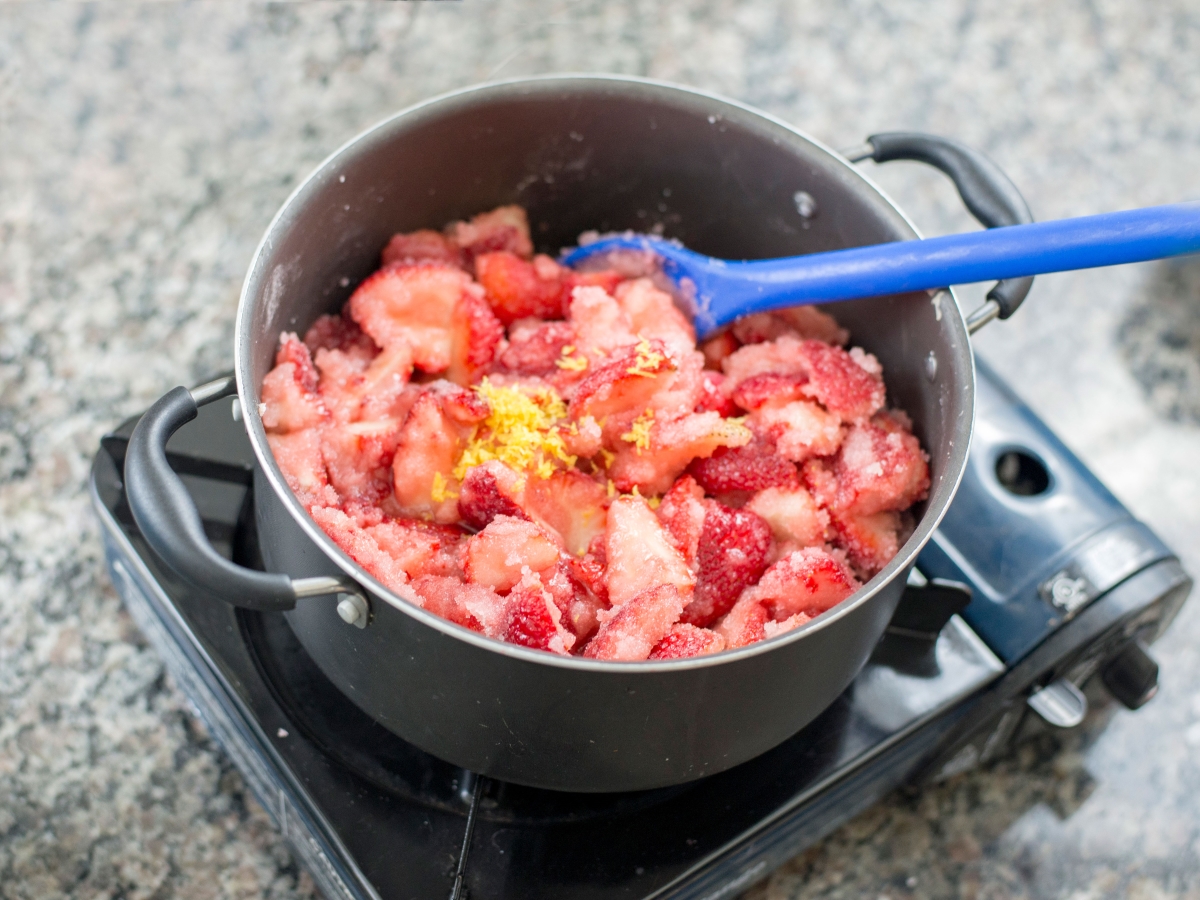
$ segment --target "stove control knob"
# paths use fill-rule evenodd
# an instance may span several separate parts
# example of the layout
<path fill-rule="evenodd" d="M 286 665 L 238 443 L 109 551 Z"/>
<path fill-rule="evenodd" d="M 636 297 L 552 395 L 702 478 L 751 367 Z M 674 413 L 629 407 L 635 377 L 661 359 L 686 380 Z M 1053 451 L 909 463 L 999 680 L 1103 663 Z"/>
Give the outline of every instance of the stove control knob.
<path fill-rule="evenodd" d="M 1057 728 L 1072 728 L 1082 723 L 1088 708 L 1087 698 L 1074 683 L 1064 678 L 1061 678 L 1037 690 L 1028 698 L 1027 703 L 1044 721 Z"/>
<path fill-rule="evenodd" d="M 1131 640 L 1105 664 L 1101 671 L 1102 681 L 1113 696 L 1130 710 L 1137 710 L 1157 694 L 1159 666 L 1139 640 Z"/>

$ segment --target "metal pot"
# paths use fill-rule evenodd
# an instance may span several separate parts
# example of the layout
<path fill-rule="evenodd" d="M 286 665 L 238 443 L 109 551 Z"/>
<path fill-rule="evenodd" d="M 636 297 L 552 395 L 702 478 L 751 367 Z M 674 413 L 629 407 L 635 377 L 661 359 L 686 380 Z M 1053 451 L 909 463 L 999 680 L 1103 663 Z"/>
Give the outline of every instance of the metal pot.
<path fill-rule="evenodd" d="M 690 89 L 636 79 L 582 76 L 527 79 L 462 90 L 404 110 L 338 149 L 292 194 L 269 227 L 244 281 L 235 339 L 237 391 L 258 464 L 254 494 L 258 532 L 268 573 L 244 570 L 218 556 L 207 543 L 199 517 L 164 456 L 165 441 L 206 402 L 232 392 L 231 379 L 166 394 L 145 414 L 131 440 L 125 468 L 127 494 L 136 522 L 153 549 L 184 578 L 238 606 L 283 612 L 307 652 L 346 696 L 385 727 L 429 753 L 476 772 L 525 785 L 582 792 L 636 790 L 686 782 L 740 764 L 792 736 L 830 704 L 857 674 L 891 618 L 915 559 L 949 505 L 964 469 L 973 421 L 974 371 L 967 324 L 947 291 L 839 303 L 834 314 L 884 364 L 890 403 L 906 410 L 931 458 L 932 486 L 915 531 L 891 563 L 853 597 L 799 629 L 773 639 L 712 656 L 665 662 L 615 663 L 560 657 L 489 639 L 430 614 L 373 579 L 321 531 L 293 496 L 271 454 L 258 412 L 259 390 L 283 330 L 303 331 L 319 315 L 340 309 L 357 283 L 377 267 L 380 249 L 394 232 L 433 226 L 508 202 L 526 206 L 538 247 L 553 254 L 587 229 L 662 229 L 695 250 L 731 258 L 771 257 L 919 237 L 904 215 L 843 156 L 764 113 Z M 873 137 L 854 157 L 923 159 L 950 173 L 974 213 L 988 226 L 1028 221 L 1028 211 L 1009 181 L 986 159 L 954 143 L 928 136 L 891 134 Z M 1026 280 L 998 284 L 976 322 L 1011 313 L 1029 287 Z"/>

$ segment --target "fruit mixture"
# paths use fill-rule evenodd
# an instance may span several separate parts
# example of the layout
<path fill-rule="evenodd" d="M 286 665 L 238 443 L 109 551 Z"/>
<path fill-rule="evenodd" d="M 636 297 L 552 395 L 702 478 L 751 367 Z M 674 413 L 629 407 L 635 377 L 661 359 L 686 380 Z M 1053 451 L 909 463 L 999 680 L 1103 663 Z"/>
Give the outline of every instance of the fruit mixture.
<path fill-rule="evenodd" d="M 843 349 L 849 336 L 829 315 L 810 307 L 750 316 L 698 347 L 691 323 L 645 258 L 612 258 L 598 271 L 573 271 L 533 251 L 525 212 L 510 205 L 434 230 L 395 235 L 384 249 L 381 268 L 357 287 L 341 314 L 318 318 L 304 337 L 283 333 L 274 368 L 264 379 L 260 412 L 273 453 L 293 491 L 326 534 L 381 583 L 433 613 L 494 638 L 554 653 L 622 661 L 681 658 L 735 648 L 791 630 L 847 598 L 891 559 L 913 526 L 908 508 L 928 494 L 928 462 L 904 412 L 887 409 L 880 363 L 858 347 Z"/>

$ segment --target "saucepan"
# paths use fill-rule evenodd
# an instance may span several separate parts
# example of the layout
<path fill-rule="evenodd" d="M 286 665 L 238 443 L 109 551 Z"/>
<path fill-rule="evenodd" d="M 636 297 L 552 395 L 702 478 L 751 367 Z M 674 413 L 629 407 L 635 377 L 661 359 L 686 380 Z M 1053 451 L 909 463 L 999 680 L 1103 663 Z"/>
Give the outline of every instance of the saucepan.
<path fill-rule="evenodd" d="M 975 374 L 969 332 L 991 319 L 1011 315 L 1029 290 L 1030 278 L 1000 282 L 968 320 L 950 291 L 930 291 L 844 302 L 830 309 L 858 344 L 877 356 L 884 366 L 890 404 L 906 410 L 930 459 L 931 487 L 910 537 L 890 563 L 850 598 L 795 631 L 739 649 L 685 660 L 621 663 L 562 657 L 493 640 L 433 615 L 371 577 L 319 528 L 289 489 L 272 455 L 258 411 L 262 379 L 272 366 L 281 331 L 304 331 L 318 316 L 340 309 L 357 283 L 378 267 L 380 250 L 394 233 L 432 227 L 510 202 L 526 207 L 538 250 L 555 254 L 586 230 L 656 230 L 700 252 L 726 258 L 767 258 L 916 238 L 916 228 L 853 161 L 923 160 L 949 174 L 974 216 L 989 228 L 1031 221 L 1028 208 L 1009 180 L 983 155 L 943 138 L 911 133 L 878 134 L 853 151 L 838 153 L 769 114 L 692 89 L 634 78 L 575 76 L 515 80 L 458 91 L 406 109 L 342 146 L 299 186 L 272 221 L 251 263 L 242 291 L 235 338 L 236 389 L 257 461 L 252 498 L 266 572 L 239 568 L 212 550 L 191 500 L 165 460 L 165 441 L 205 403 L 234 391 L 233 379 L 167 393 L 143 417 L 129 445 L 125 469 L 128 498 L 138 526 L 154 550 L 186 580 L 239 607 L 282 612 L 308 654 L 345 696 L 389 730 L 431 754 L 478 773 L 526 785 L 576 792 L 629 791 L 682 783 L 733 767 L 786 740 L 825 709 L 851 683 L 889 623 L 916 557 L 944 515 L 964 471 L 973 423 Z"/>

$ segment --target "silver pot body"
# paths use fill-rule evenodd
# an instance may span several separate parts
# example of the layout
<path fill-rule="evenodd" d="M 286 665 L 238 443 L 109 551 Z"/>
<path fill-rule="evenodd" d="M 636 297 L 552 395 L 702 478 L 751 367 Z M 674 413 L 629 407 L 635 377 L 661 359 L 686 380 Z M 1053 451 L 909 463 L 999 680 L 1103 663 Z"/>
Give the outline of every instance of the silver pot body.
<path fill-rule="evenodd" d="M 582 76 L 521 80 L 460 91 L 403 111 L 340 148 L 295 191 L 268 229 L 247 276 L 238 314 L 235 360 L 239 393 L 258 464 L 255 495 L 258 530 L 267 569 L 295 576 L 350 575 L 368 592 L 372 621 L 362 630 L 341 621 L 332 597 L 304 598 L 286 617 L 308 654 L 347 697 L 392 732 L 435 756 L 481 774 L 525 785 L 579 792 L 638 790 L 686 782 L 745 762 L 795 734 L 845 690 L 883 633 L 904 589 L 907 573 L 953 497 L 964 468 L 973 419 L 974 369 L 964 320 L 950 295 L 915 294 L 840 303 L 830 311 L 884 366 L 890 404 L 907 411 L 931 460 L 932 491 L 918 510 L 918 527 L 891 563 L 854 597 L 797 630 L 768 641 L 709 657 L 654 663 L 607 663 L 560 657 L 494 641 L 433 616 L 373 579 L 320 530 L 291 493 L 269 449 L 257 410 L 262 380 L 271 367 L 281 331 L 304 331 L 319 315 L 340 309 L 357 283 L 378 266 L 380 250 L 393 233 L 440 225 L 509 202 L 526 207 L 538 249 L 555 254 L 585 230 L 661 229 L 695 250 L 728 258 L 765 258 L 914 238 L 918 233 L 886 196 L 843 158 L 785 123 L 738 104 L 682 88 L 634 79 Z"/>

